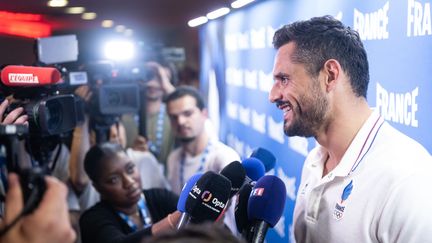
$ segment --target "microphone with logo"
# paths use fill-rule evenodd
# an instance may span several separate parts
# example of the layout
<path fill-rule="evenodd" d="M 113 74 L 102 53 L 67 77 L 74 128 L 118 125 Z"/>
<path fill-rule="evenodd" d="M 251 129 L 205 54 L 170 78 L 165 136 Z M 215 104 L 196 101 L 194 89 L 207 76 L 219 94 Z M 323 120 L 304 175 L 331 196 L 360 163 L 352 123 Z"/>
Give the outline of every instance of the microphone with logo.
<path fill-rule="evenodd" d="M 250 156 L 252 158 L 256 158 L 260 160 L 263 164 L 265 168 L 265 172 L 267 172 L 274 168 L 276 163 L 276 158 L 269 150 L 259 147 L 255 149 Z"/>
<path fill-rule="evenodd" d="M 188 197 L 189 193 L 198 180 L 200 179 L 203 174 L 201 173 L 197 173 L 191 177 L 190 178 L 183 187 L 177 204 L 177 210 L 181 212 L 182 213 L 179 221 L 177 225 L 177 229 L 179 229 L 183 228 L 188 224 L 190 220 L 190 216 L 186 211 L 185 204 L 186 206 L 186 201 Z"/>
<path fill-rule="evenodd" d="M 278 177 L 270 175 L 266 175 L 257 181 L 257 182 L 253 188 L 248 203 L 248 218 L 254 222 L 252 229 L 253 234 L 251 239 L 246 239 L 249 241 L 247 242 L 260 243 L 264 242 L 266 233 L 269 227 L 274 227 L 284 212 L 286 197 L 286 188 L 284 182 Z"/>
<path fill-rule="evenodd" d="M 208 171 L 202 175 L 192 188 L 187 198 L 185 207 L 186 211 L 190 216 L 190 223 L 201 223 L 207 221 L 217 221 L 221 219 L 225 211 L 231 191 L 231 182 L 224 176 L 211 171 Z"/>
<path fill-rule="evenodd" d="M 4 85 L 10 87 L 29 87 L 50 85 L 59 83 L 61 80 L 61 75 L 59 71 L 55 68 L 49 67 L 38 67 L 28 66 L 12 65 L 8 65 L 2 69 L 1 74 L 1 80 Z"/>

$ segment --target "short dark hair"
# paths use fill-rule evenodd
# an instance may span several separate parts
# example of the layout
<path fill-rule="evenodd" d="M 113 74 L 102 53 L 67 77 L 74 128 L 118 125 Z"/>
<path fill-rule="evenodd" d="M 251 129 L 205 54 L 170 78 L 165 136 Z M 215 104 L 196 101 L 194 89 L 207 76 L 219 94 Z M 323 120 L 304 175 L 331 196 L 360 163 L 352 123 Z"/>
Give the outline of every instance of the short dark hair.
<path fill-rule="evenodd" d="M 316 77 L 326 61 L 330 59 L 336 59 L 350 78 L 351 85 L 354 93 L 358 96 L 362 96 L 366 98 L 369 79 L 369 67 L 366 52 L 358 33 L 350 28 L 343 25 L 342 22 L 328 15 L 321 17 L 315 17 L 305 21 L 298 21 L 284 26 L 275 32 L 273 43 L 275 50 L 290 42 L 295 43 L 296 49 L 292 57 L 294 62 L 305 64 L 307 71 L 312 77 Z"/>
<path fill-rule="evenodd" d="M 191 96 L 196 100 L 196 104 L 199 109 L 202 110 L 205 108 L 205 103 L 204 99 L 199 91 L 195 88 L 191 86 L 178 86 L 175 90 L 175 91 L 166 96 L 164 101 L 167 105 L 170 102 L 183 97 L 186 96 Z"/>
<path fill-rule="evenodd" d="M 84 160 L 84 167 L 85 171 L 89 177 L 94 183 L 98 183 L 102 166 L 104 161 L 109 158 L 116 156 L 120 152 L 124 152 L 124 151 L 120 144 L 107 142 L 105 143 L 97 144 L 90 148 L 90 149 L 86 154 Z"/>

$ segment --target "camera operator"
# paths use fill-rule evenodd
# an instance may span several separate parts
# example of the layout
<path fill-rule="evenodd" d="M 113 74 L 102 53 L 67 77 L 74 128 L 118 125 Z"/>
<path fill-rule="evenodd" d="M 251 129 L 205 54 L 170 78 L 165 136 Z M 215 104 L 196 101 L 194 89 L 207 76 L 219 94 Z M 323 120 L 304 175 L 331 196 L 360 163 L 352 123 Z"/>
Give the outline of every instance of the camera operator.
<path fill-rule="evenodd" d="M 171 73 L 167 69 L 157 62 L 147 62 L 145 65 L 145 75 L 138 81 L 141 86 L 143 86 L 145 93 L 140 97 L 142 98 L 141 103 L 140 117 L 146 119 L 140 122 L 146 124 L 146 138 L 142 134 L 138 134 L 138 127 L 143 124 L 137 124 L 132 115 L 124 115 L 121 120 L 124 122 L 128 138 L 128 146 L 140 151 L 149 151 L 153 153 L 161 164 L 166 168 L 166 162 L 168 155 L 174 147 L 174 137 L 168 117 L 166 113 L 166 107 L 163 98 L 167 95 L 173 92 L 176 88 L 172 85 L 171 78 Z"/>
<path fill-rule="evenodd" d="M 73 242 L 76 236 L 70 224 L 67 209 L 66 196 L 67 190 L 65 186 L 56 179 L 50 176 L 45 176 L 46 189 L 42 200 L 37 208 L 31 213 L 25 216 L 18 218 L 23 208 L 23 194 L 19 183 L 18 176 L 13 173 L 9 173 L 8 190 L 6 197 L 4 216 L 0 222 L 1 226 L 1 231 L 0 242 L 12 242 L 16 243 L 33 242 Z M 18 124 L 27 124 L 28 115 L 23 115 L 24 108 L 20 107 L 11 111 L 5 118 L 1 120 L 1 125 Z M 10 102 L 6 99 L 0 105 L 0 117 L 3 118 L 4 114 Z M 5 230 L 7 226 L 10 226 L 9 230 Z"/>

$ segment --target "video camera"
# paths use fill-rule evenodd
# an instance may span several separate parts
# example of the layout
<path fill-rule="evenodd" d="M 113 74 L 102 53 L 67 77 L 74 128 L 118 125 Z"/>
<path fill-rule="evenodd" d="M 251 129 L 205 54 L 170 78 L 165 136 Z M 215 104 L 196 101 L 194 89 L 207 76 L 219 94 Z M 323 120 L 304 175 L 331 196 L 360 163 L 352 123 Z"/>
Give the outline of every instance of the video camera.
<path fill-rule="evenodd" d="M 25 202 L 23 214 L 30 213 L 39 203 L 45 190 L 44 175 L 50 174 L 55 166 L 61 150 L 62 139 L 65 134 L 71 132 L 80 121 L 79 110 L 74 96 L 70 94 L 59 94 L 59 84 L 63 82 L 63 74 L 55 67 L 8 65 L 1 68 L 0 100 L 9 99 L 9 105 L 3 115 L 2 120 L 17 107 L 23 107 L 24 112 L 28 117 L 28 125 L 0 125 L 0 161 L 2 176 L 10 172 L 19 174 Z M 37 40 L 38 56 L 40 63 L 46 56 L 46 52 L 42 45 L 46 40 Z M 1 180 L 2 190 L 1 198 L 3 197 L 7 187 L 7 181 Z M 55 150 L 58 152 L 53 156 Z M 29 156 L 30 161 L 26 160 Z"/>
<path fill-rule="evenodd" d="M 124 114 L 133 113 L 138 113 L 141 104 L 140 101 L 140 93 L 141 87 L 128 72 L 123 69 L 118 69 L 112 62 L 104 61 L 99 61 L 97 62 L 87 63 L 84 68 L 87 74 L 88 80 L 88 84 L 92 92 L 92 96 L 86 107 L 90 118 L 90 126 L 96 133 L 96 141 L 99 143 L 107 141 L 109 136 L 109 130 L 112 125 L 119 121 L 121 116 Z"/>

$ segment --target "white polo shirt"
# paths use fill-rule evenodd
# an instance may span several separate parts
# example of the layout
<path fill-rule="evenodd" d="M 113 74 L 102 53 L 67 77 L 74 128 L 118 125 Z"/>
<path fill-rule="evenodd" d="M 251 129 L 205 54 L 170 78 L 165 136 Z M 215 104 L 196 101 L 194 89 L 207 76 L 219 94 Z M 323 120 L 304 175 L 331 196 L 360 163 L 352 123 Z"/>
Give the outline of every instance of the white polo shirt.
<path fill-rule="evenodd" d="M 374 111 L 357 134 L 337 167 L 322 178 L 324 162 L 327 158 L 327 152 L 323 147 L 319 146 L 312 150 L 305 162 L 294 211 L 294 234 L 297 242 L 329 242 L 333 243 L 342 242 L 432 242 L 432 178 L 430 174 L 432 170 L 432 157 L 420 144 L 395 129 L 385 122 L 378 112 Z"/>

